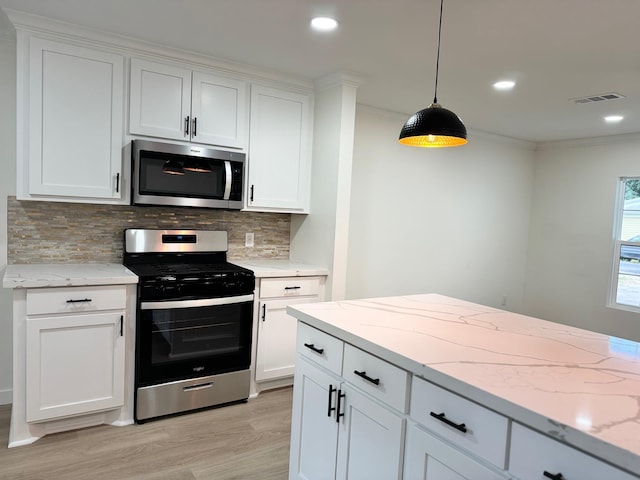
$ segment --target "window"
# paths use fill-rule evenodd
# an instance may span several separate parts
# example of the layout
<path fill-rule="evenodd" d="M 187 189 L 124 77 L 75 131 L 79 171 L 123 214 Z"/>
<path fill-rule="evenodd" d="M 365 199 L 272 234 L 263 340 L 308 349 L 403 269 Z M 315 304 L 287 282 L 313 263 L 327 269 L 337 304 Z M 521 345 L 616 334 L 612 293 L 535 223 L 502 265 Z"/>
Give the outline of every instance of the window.
<path fill-rule="evenodd" d="M 640 312 L 640 177 L 620 178 L 616 210 L 616 222 L 614 236 L 614 251 L 612 285 L 610 296 L 610 305 L 617 307 Z"/>

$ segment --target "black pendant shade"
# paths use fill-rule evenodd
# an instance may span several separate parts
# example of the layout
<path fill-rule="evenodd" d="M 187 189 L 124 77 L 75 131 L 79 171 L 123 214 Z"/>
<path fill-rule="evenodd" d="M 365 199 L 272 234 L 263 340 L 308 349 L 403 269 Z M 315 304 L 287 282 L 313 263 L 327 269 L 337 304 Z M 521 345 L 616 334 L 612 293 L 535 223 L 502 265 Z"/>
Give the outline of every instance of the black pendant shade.
<path fill-rule="evenodd" d="M 426 108 L 419 111 L 409 118 L 402 128 L 399 138 L 399 142 L 405 145 L 423 147 L 447 147 L 463 145 L 467 143 L 467 131 L 460 118 L 454 113 L 438 104 L 437 96 L 440 50 L 440 45 L 442 26 L 443 0 L 441 0 L 439 22 L 437 50 L 434 96 L 433 103 Z"/>
<path fill-rule="evenodd" d="M 407 120 L 402 129 L 399 138 L 399 142 L 404 145 L 424 147 L 446 147 L 463 145 L 467 143 L 467 133 L 466 128 L 458 116 L 453 112 L 440 106 L 439 104 L 435 103 L 416 113 Z"/>

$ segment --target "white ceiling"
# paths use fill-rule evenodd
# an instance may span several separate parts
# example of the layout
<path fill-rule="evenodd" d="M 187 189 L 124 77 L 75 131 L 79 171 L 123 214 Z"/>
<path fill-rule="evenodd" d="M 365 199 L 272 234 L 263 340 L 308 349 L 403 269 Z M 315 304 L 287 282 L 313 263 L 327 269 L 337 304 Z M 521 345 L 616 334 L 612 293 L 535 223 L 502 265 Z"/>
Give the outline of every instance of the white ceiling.
<path fill-rule="evenodd" d="M 470 130 L 479 130 L 531 141 L 543 141 L 640 132 L 640 0 L 445 0 L 440 67 L 438 102 L 459 115 Z M 356 73 L 365 80 L 358 90 L 358 103 L 410 114 L 430 104 L 433 96 L 439 0 L 0 0 L 0 7 L 16 9 L 217 57 L 269 68 L 310 79 L 338 72 Z M 308 28 L 309 19 L 316 14 L 333 14 L 340 22 L 339 30 L 331 35 L 312 33 Z M 627 98 L 588 104 L 575 104 L 571 98 L 615 92 Z M 505 77 L 517 80 L 517 87 L 510 93 L 492 91 L 492 83 Z M 601 117 L 607 114 L 622 114 L 626 119 L 618 125 L 606 125 Z"/>

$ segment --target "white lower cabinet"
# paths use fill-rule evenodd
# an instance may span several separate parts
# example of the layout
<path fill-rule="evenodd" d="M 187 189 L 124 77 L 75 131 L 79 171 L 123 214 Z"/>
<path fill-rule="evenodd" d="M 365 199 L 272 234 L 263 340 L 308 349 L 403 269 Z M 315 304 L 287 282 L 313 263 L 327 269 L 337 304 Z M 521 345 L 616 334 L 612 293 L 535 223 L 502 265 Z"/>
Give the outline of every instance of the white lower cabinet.
<path fill-rule="evenodd" d="M 538 480 L 542 479 L 563 480 L 637 480 L 639 476 L 633 476 L 577 450 L 514 422 L 512 430 L 509 471 L 520 480 Z"/>
<path fill-rule="evenodd" d="M 256 381 L 260 382 L 294 375 L 296 334 L 296 319 L 287 314 L 286 309 L 287 305 L 298 303 L 306 303 L 311 300 L 304 299 L 260 301 L 258 328 L 258 340 L 256 358 Z"/>
<path fill-rule="evenodd" d="M 323 300 L 325 277 L 315 276 L 304 277 L 285 277 L 263 278 L 259 280 L 257 311 L 255 318 L 257 325 L 257 337 L 255 375 L 255 382 L 266 382 L 274 380 L 290 378 L 294 375 L 294 371 L 296 352 L 296 334 L 297 320 L 286 312 L 286 307 L 293 304 L 318 302 Z"/>
<path fill-rule="evenodd" d="M 26 421 L 33 422 L 118 407 L 124 403 L 124 362 L 123 313 L 97 313 L 71 316 L 35 318 L 27 320 L 26 350 L 27 354 L 26 385 L 27 391 Z"/>
<path fill-rule="evenodd" d="M 105 286 L 101 287 L 80 287 L 31 289 L 27 291 L 25 352 L 26 356 L 26 422 L 36 422 L 117 408 L 124 404 L 125 379 L 125 320 L 126 288 L 122 286 Z"/>
<path fill-rule="evenodd" d="M 341 480 L 390 480 L 402 478 L 402 442 L 404 435 L 404 421 L 403 417 L 371 399 L 347 383 L 342 383 L 338 392 L 342 397 L 338 415 L 345 414 L 339 419 L 338 452 L 335 478 Z"/>
<path fill-rule="evenodd" d="M 344 357 L 342 341 L 300 323 L 294 387 L 290 467 L 289 480 L 328 480 L 332 479 L 349 480 L 390 480 L 402 478 L 403 443 L 405 419 L 402 412 L 398 412 L 382 401 L 384 389 L 370 394 L 351 384 L 342 374 L 342 369 L 353 369 L 352 358 Z M 388 372 L 384 370 L 379 379 L 379 385 L 394 385 L 394 380 L 386 376 Z M 407 372 L 400 371 L 400 385 L 405 394 L 407 389 Z"/>
<path fill-rule="evenodd" d="M 338 440 L 338 424 L 335 418 L 336 399 L 340 378 L 313 365 L 299 356 L 295 375 L 292 419 L 291 448 L 289 480 L 329 480 L 335 478 Z"/>
<path fill-rule="evenodd" d="M 489 469 L 463 454 L 457 449 L 447 444 L 421 428 L 416 424 L 411 424 L 407 429 L 407 434 L 405 448 L 404 473 L 404 479 L 409 480 L 503 480 L 508 477 Z"/>

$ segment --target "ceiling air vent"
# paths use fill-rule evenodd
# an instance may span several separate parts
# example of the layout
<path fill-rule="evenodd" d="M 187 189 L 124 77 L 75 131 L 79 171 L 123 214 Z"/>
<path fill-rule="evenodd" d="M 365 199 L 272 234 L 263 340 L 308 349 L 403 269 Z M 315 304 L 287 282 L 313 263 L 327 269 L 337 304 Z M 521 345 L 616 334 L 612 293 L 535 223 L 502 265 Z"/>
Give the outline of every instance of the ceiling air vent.
<path fill-rule="evenodd" d="M 569 100 L 577 104 L 582 104 L 598 102 L 617 99 L 625 98 L 624 96 L 617 93 L 611 93 L 575 98 Z"/>

